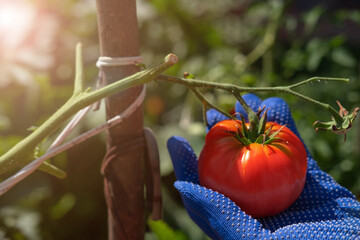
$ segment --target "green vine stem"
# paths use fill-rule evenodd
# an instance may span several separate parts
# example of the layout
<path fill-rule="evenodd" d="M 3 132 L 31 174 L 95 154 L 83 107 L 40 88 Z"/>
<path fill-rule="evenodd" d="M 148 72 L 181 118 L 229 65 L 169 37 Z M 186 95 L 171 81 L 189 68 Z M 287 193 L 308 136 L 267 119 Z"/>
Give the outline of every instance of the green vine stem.
<path fill-rule="evenodd" d="M 244 108 L 248 114 L 249 119 L 251 119 L 256 122 L 260 121 L 259 120 L 255 113 L 250 109 L 241 97 L 240 93 L 245 92 L 273 92 L 284 93 L 289 94 L 295 96 L 300 99 L 307 101 L 316 105 L 328 111 L 332 115 L 336 122 L 340 124 L 343 120 L 343 116 L 342 116 L 332 107 L 328 104 L 321 102 L 299 93 L 293 90 L 293 89 L 313 82 L 326 81 L 346 82 L 347 83 L 350 79 L 342 78 L 313 77 L 305 80 L 298 83 L 286 86 L 268 87 L 243 87 L 232 84 L 211 82 L 202 80 L 195 79 L 179 78 L 171 76 L 159 75 L 156 79 L 181 84 L 191 89 L 198 88 L 209 88 L 220 89 L 225 91 L 233 95 L 237 98 Z M 207 103 L 206 105 L 210 106 L 211 103 Z M 206 99 L 201 99 L 202 102 Z"/>
<path fill-rule="evenodd" d="M 47 120 L 38 128 L 28 136 L 14 146 L 3 155 L 0 158 L 0 179 L 3 180 L 24 166 L 32 160 L 32 154 L 35 147 L 44 139 L 51 134 L 63 124 L 68 119 L 77 112 L 83 108 L 103 98 L 137 85 L 142 85 L 154 80 L 158 75 L 169 68 L 177 62 L 177 56 L 173 54 L 166 56 L 163 62 L 152 67 L 146 69 L 133 75 L 94 91 L 90 91 L 90 89 L 83 90 L 84 88 L 84 83 L 82 53 L 82 47 L 79 43 L 76 48 L 76 72 L 74 84 L 74 90 L 73 94 L 67 102 L 60 108 Z M 59 177 L 64 177 L 64 173 L 56 168 L 56 167 L 49 164 L 41 165 L 41 169 L 49 173 Z"/>
<path fill-rule="evenodd" d="M 215 109 L 221 113 L 229 118 L 233 118 L 232 117 L 231 115 L 220 108 L 208 101 L 205 97 L 199 90 L 195 88 L 191 88 L 191 90 L 198 98 L 202 103 L 203 105 L 203 111 L 204 109 L 203 115 L 203 119 L 205 124 L 207 124 L 207 122 L 206 109 L 211 108 Z"/>

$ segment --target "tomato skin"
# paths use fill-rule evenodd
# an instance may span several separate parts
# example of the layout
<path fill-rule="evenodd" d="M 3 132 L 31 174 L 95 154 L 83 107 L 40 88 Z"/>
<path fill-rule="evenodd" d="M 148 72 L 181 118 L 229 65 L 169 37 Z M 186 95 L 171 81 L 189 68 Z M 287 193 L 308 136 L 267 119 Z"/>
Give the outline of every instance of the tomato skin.
<path fill-rule="evenodd" d="M 231 132 L 236 132 L 242 125 L 241 121 L 233 120 L 225 120 L 216 124 L 206 135 L 205 144 L 198 160 L 200 185 L 210 188 L 223 194 L 232 200 L 244 211 L 248 214 L 254 217 L 262 217 L 271 216 L 281 212 L 290 206 L 299 196 L 304 186 L 306 176 L 307 160 L 306 151 L 302 142 L 292 131 L 284 126 L 276 137 L 283 139 L 267 144 L 252 143 L 246 146 L 237 140 Z M 271 133 L 278 131 L 282 126 L 272 122 L 268 122 L 265 127 L 265 131 L 272 126 Z"/>

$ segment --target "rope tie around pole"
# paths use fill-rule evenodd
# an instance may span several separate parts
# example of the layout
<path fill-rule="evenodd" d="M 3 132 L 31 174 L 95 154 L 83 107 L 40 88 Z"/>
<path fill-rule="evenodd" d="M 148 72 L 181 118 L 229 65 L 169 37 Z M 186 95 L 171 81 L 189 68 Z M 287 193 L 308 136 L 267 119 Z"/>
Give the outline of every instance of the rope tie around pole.
<path fill-rule="evenodd" d="M 99 68 L 109 66 L 107 67 L 119 66 L 123 66 L 135 64 L 138 64 L 142 62 L 142 58 L 141 56 L 125 57 L 118 57 L 114 58 L 112 57 L 102 56 L 98 58 L 96 65 Z"/>
<path fill-rule="evenodd" d="M 102 162 L 101 171 L 102 175 L 106 176 L 108 167 L 112 161 L 116 159 L 127 151 L 135 151 L 139 148 L 143 148 L 145 146 L 147 150 L 145 161 L 146 171 L 145 175 L 146 198 L 148 211 L 151 212 L 151 216 L 153 220 L 157 220 L 161 218 L 162 214 L 161 180 L 158 147 L 153 132 L 147 128 L 144 131 L 144 135 L 134 139 L 124 141 L 123 144 L 111 147 L 106 154 Z M 102 67 L 113 67 L 130 65 L 142 63 L 142 56 L 124 57 L 109 57 L 103 56 L 98 58 L 96 65 L 100 70 L 99 76 L 103 76 L 102 71 Z M 115 219 L 120 217 L 116 214 L 117 211 L 115 202 L 118 196 L 115 196 L 116 191 L 113 191 L 112 187 L 105 180 L 105 195 L 110 209 Z M 104 81 L 101 77 L 97 81 Z M 122 221 L 119 218 L 118 223 Z M 102 85 L 102 82 L 97 84 Z"/>

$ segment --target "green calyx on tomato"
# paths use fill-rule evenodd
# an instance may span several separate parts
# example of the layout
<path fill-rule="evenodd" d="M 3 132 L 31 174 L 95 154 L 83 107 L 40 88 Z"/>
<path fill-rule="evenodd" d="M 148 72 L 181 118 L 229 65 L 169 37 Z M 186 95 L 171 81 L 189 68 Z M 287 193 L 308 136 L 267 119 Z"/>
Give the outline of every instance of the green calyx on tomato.
<path fill-rule="evenodd" d="M 241 120 L 241 124 L 235 124 L 236 128 L 236 131 L 227 132 L 232 134 L 235 138 L 245 146 L 254 143 L 269 144 L 275 141 L 279 141 L 284 140 L 276 136 L 282 129 L 285 125 L 283 126 L 275 132 L 271 131 L 272 127 L 265 130 L 267 119 L 267 108 L 265 111 L 265 106 L 256 113 L 256 119 L 259 119 L 259 121 L 252 121 L 248 124 L 245 123 L 245 118 L 239 113 Z M 263 114 L 260 118 L 261 112 Z"/>
<path fill-rule="evenodd" d="M 307 156 L 305 148 L 300 139 L 290 130 L 286 127 L 273 122 L 266 122 L 266 115 L 258 124 L 261 128 L 260 135 L 253 137 L 250 133 L 251 123 L 245 123 L 244 119 L 240 120 L 225 120 L 218 123 L 212 127 L 206 136 L 205 144 L 199 157 L 198 163 L 200 184 L 223 194 L 232 200 L 244 211 L 248 214 L 254 217 L 263 217 L 275 215 L 289 207 L 299 196 L 304 186 L 306 176 L 307 160 Z M 243 143 L 246 134 L 252 138 L 247 144 Z M 264 126 L 261 125 L 263 120 Z"/>

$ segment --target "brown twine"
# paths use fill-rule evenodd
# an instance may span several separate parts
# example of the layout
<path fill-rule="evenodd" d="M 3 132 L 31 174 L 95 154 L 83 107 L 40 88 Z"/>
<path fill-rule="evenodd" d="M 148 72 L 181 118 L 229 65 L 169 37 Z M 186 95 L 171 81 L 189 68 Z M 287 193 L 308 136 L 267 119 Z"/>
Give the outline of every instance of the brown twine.
<path fill-rule="evenodd" d="M 101 167 L 101 172 L 104 177 L 104 193 L 108 208 L 108 212 L 113 220 L 113 224 L 111 225 L 114 229 L 114 233 L 115 232 L 124 237 L 124 239 L 130 239 L 130 237 L 126 235 L 128 231 L 123 224 L 123 219 L 121 218 L 122 212 L 122 207 L 119 205 L 124 201 L 119 201 L 119 199 L 123 199 L 125 202 L 129 202 L 126 198 L 128 197 L 125 190 L 121 184 L 114 185 L 114 183 L 112 179 L 116 179 L 117 172 L 111 171 L 110 167 L 112 161 L 117 159 L 125 153 L 129 151 L 135 151 L 145 146 L 145 142 L 143 136 L 136 138 L 127 140 L 127 141 L 112 147 L 108 150 L 103 160 Z"/>
<path fill-rule="evenodd" d="M 122 155 L 125 152 L 134 150 L 138 148 L 141 148 L 145 146 L 145 143 L 144 136 L 139 136 L 141 137 L 134 138 L 122 143 L 115 146 L 113 146 L 109 149 L 108 149 L 101 166 L 101 173 L 104 177 L 106 175 L 107 169 L 112 160 L 116 159 L 117 157 Z"/>
<path fill-rule="evenodd" d="M 111 182 L 107 179 L 111 179 L 113 172 L 108 170 L 111 162 L 123 154 L 130 151 L 135 151 L 146 146 L 145 159 L 145 178 L 147 211 L 150 212 L 153 220 L 157 220 L 161 218 L 162 214 L 161 182 L 158 146 L 151 130 L 146 128 L 143 135 L 139 137 L 131 139 L 125 142 L 109 148 L 103 160 L 101 167 L 101 172 L 105 179 L 104 182 L 104 193 L 108 207 L 116 224 L 114 224 L 115 230 L 118 232 L 126 233 L 126 230 L 122 224 L 121 218 L 119 214 L 119 208 L 116 203 L 118 198 L 125 198 L 128 196 L 119 196 L 117 193 L 126 191 L 121 191 L 121 186 L 113 186 Z M 113 188 L 117 189 L 115 192 Z"/>
<path fill-rule="evenodd" d="M 146 168 L 145 174 L 147 195 L 147 209 L 151 212 L 151 216 L 153 220 L 158 220 L 162 218 L 162 204 L 161 183 L 160 164 L 159 157 L 158 146 L 155 138 L 153 133 L 150 128 L 144 128 L 144 134 L 147 150 L 145 166 Z"/>

